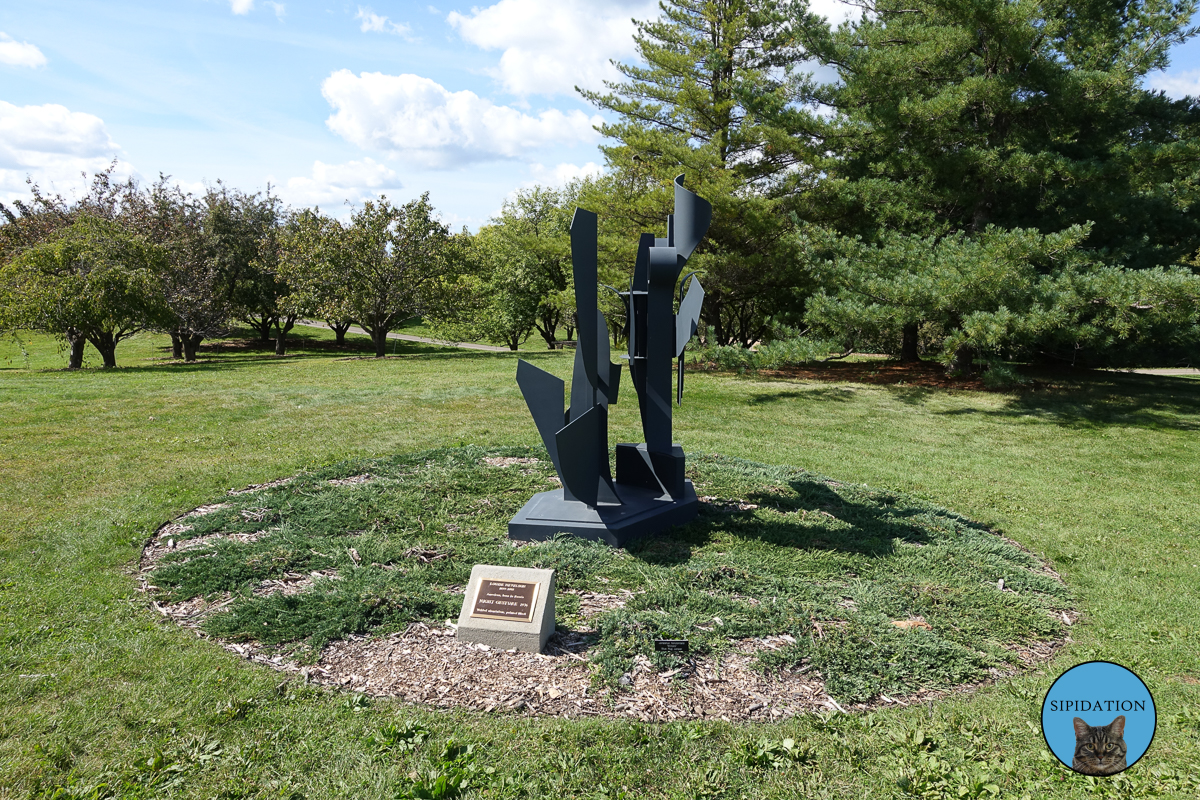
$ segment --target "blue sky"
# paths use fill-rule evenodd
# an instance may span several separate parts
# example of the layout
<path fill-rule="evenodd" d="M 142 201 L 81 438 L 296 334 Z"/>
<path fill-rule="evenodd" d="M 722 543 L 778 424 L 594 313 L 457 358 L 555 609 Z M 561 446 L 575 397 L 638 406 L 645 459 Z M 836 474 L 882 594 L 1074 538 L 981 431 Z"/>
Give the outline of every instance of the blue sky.
<path fill-rule="evenodd" d="M 25 176 L 67 194 L 81 186 L 80 171 L 95 172 L 117 157 L 120 171 L 150 181 L 162 171 L 193 191 L 219 180 L 251 192 L 271 184 L 288 203 L 344 214 L 347 206 L 380 193 L 404 202 L 427 190 L 447 223 L 475 228 L 496 212 L 513 189 L 534 183 L 555 184 L 601 168 L 596 109 L 579 99 L 572 86 L 596 88 L 615 75 L 608 59 L 633 60 L 631 17 L 644 19 L 656 13 L 654 0 L 507 0 L 474 6 L 449 2 L 265 2 L 261 0 L 197 0 L 76 2 L 27 0 L 0 4 L 0 201 L 26 196 Z M 1177 47 L 1170 70 L 1147 81 L 1174 96 L 1200 92 L 1200 44 Z M 822 0 L 813 7 L 837 19 L 845 13 L 837 0 Z"/>

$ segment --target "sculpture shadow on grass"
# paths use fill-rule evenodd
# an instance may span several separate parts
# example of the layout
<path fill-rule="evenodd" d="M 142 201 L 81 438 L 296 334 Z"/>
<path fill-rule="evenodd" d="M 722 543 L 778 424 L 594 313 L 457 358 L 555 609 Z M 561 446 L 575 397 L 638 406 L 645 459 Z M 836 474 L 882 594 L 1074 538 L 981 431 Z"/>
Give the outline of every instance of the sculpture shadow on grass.
<path fill-rule="evenodd" d="M 744 504 L 755 508 L 724 507 L 721 503 L 702 502 L 699 517 L 687 526 L 675 529 L 662 537 L 641 540 L 630 547 L 628 552 L 642 560 L 656 565 L 683 564 L 690 560 L 695 550 L 710 545 L 718 535 L 725 534 L 743 540 L 755 540 L 771 546 L 809 550 L 821 550 L 883 559 L 895 554 L 897 542 L 915 545 L 928 545 L 931 536 L 919 526 L 906 521 L 932 512 L 927 508 L 848 502 L 821 480 L 792 480 L 788 485 L 794 494 L 755 492 L 745 495 Z M 987 528 L 943 511 L 948 518 L 981 531 Z M 820 524 L 822 515 L 850 527 Z M 757 509 L 777 512 L 768 519 L 752 512 Z M 813 514 L 817 521 L 800 522 Z"/>

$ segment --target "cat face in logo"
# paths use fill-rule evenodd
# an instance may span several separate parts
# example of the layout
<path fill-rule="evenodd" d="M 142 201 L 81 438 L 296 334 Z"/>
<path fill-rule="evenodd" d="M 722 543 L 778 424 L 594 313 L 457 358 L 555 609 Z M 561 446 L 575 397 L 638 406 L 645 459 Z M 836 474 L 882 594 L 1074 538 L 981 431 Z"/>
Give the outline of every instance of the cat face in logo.
<path fill-rule="evenodd" d="M 1072 767 L 1075 771 L 1088 775 L 1111 775 L 1126 769 L 1126 747 L 1123 737 L 1126 716 L 1120 715 L 1106 726 L 1090 726 L 1081 718 L 1075 717 L 1073 722 L 1076 735 L 1076 746 Z"/>

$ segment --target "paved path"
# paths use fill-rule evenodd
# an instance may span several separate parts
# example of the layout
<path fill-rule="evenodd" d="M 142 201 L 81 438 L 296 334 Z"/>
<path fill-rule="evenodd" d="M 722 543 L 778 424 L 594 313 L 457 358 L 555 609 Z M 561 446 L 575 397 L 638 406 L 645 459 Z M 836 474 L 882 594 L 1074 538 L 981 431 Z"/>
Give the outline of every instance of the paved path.
<path fill-rule="evenodd" d="M 1140 374 L 1190 376 L 1200 375 L 1200 369 L 1188 367 L 1189 368 L 1155 368 L 1143 369 L 1121 370 L 1113 370 L 1116 371 L 1126 371 Z"/>
<path fill-rule="evenodd" d="M 387 338 L 415 342 L 468 349 L 495 352 L 510 352 L 508 348 L 483 344 L 451 342 L 393 332 L 387 334 Z M 329 325 L 316 321 L 307 320 L 297 322 L 297 324 L 312 327 L 331 329 Z M 357 326 L 351 326 L 348 331 L 356 334 L 369 335 L 364 330 Z"/>

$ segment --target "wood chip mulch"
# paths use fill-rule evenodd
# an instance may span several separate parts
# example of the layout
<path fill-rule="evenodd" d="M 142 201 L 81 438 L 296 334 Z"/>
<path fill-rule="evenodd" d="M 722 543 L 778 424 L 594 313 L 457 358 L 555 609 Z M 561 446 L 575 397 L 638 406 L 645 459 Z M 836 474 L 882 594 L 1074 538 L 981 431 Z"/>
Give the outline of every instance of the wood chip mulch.
<path fill-rule="evenodd" d="M 294 478 L 289 477 L 267 482 L 262 484 L 253 484 L 240 489 L 228 491 L 228 495 L 233 496 L 242 495 L 268 488 L 273 488 L 291 483 Z M 214 509 L 224 506 L 216 506 Z"/>
<path fill-rule="evenodd" d="M 596 690 L 591 684 L 583 635 L 559 632 L 549 641 L 545 654 L 519 653 L 459 642 L 453 629 L 414 624 L 405 631 L 381 638 L 353 637 L 329 645 L 316 666 L 300 668 L 306 679 L 366 694 L 444 707 L 457 706 L 485 712 L 500 711 L 568 717 L 595 716 L 636 718 L 647 722 L 705 718 L 729 720 L 774 719 L 838 707 L 824 692 L 821 679 L 810 669 L 772 679 L 752 670 L 753 651 L 780 637 L 744 642 L 744 651 L 731 652 L 720 659 L 691 659 L 684 668 L 659 673 L 646 658 L 638 658 L 632 671 L 621 678 L 628 684 L 617 691 Z"/>

